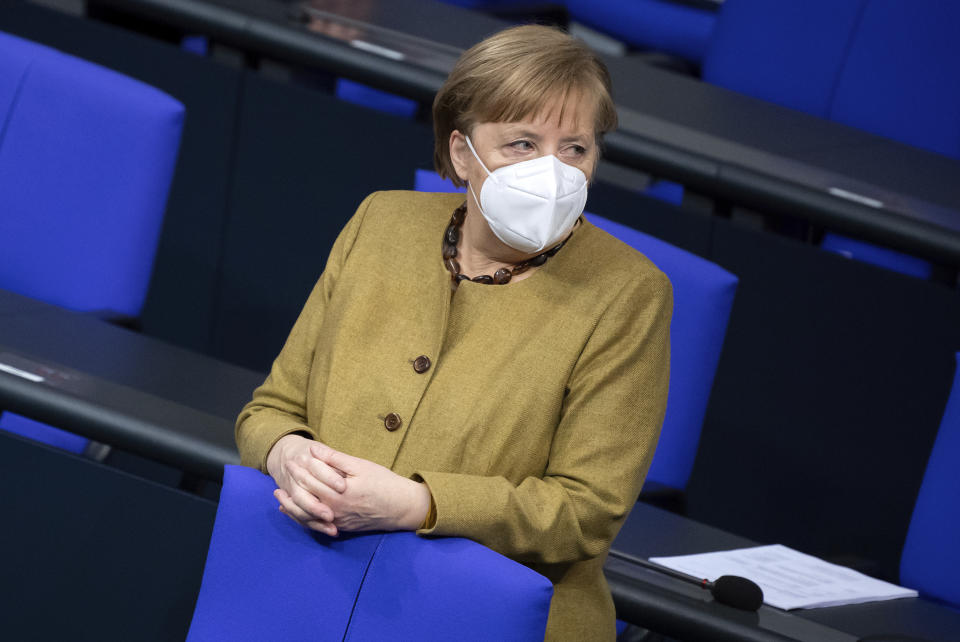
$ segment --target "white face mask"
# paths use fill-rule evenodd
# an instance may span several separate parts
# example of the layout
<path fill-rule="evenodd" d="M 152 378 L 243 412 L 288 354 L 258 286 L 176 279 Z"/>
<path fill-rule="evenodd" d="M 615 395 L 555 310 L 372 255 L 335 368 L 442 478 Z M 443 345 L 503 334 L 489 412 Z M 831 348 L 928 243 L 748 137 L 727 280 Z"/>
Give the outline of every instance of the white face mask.
<path fill-rule="evenodd" d="M 495 235 L 508 246 L 526 253 L 538 253 L 559 241 L 570 231 L 583 210 L 587 197 L 587 178 L 580 169 L 563 163 L 553 154 L 504 166 L 490 172 L 480 159 L 469 137 L 465 137 L 469 148 L 489 177 L 484 183 L 478 200 L 471 184 L 470 190 L 481 212 Z"/>

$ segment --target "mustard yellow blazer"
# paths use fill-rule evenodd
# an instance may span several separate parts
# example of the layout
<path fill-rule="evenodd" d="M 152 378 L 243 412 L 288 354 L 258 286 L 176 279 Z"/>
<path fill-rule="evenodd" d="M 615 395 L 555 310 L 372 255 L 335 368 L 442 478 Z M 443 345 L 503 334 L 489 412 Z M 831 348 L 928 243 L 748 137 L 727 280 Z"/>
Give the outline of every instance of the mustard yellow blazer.
<path fill-rule="evenodd" d="M 366 198 L 334 244 L 326 266 L 269 375 L 237 419 L 236 436 L 243 463 L 264 470 L 267 453 L 280 436 L 302 430 L 338 450 L 373 461 L 428 485 L 436 505 L 435 526 L 418 531 L 421 536 L 461 536 L 473 539 L 544 574 L 556 585 L 546 637 L 551 640 L 614 640 L 614 608 L 601 568 L 609 547 L 635 501 L 652 458 L 664 414 L 668 388 L 669 336 L 672 295 L 669 280 L 644 256 L 587 222 L 578 227 L 564 248 L 528 279 L 501 286 L 463 282 L 454 293 L 441 259 L 441 239 L 453 209 L 463 202 L 463 195 L 381 191 Z"/>

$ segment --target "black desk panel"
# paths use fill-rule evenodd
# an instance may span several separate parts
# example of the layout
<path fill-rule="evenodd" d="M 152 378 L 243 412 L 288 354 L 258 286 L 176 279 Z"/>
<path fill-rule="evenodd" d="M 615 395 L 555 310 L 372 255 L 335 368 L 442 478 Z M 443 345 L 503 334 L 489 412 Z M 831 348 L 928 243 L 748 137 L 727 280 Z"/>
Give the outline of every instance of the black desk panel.
<path fill-rule="evenodd" d="M 709 642 L 751 640 L 761 641 L 806 640 L 813 642 L 851 642 L 867 635 L 913 636 L 920 639 L 951 642 L 960 639 L 960 612 L 920 598 L 912 598 L 832 608 L 785 611 L 764 605 L 755 613 L 744 612 L 715 602 L 709 592 L 631 563 L 629 556 L 644 558 L 688 554 L 755 546 L 755 542 L 639 502 L 634 508 L 613 545 L 605 570 L 620 617 L 639 625 L 679 639 Z"/>
<path fill-rule="evenodd" d="M 238 412 L 264 375 L 215 360 L 108 324 L 0 290 L 0 311 L 22 305 L 23 313 L 0 313 L 0 361 L 19 370 L 45 377 L 42 383 L 0 370 L 0 408 L 16 412 L 174 466 L 209 479 L 220 479 L 223 464 L 239 462 L 233 436 L 233 423 Z"/>
<path fill-rule="evenodd" d="M 217 503 L 134 477 L 96 463 L 0 432 L 0 512 L 4 517 L 0 535 L 0 614 L 4 640 L 143 641 L 184 640 L 199 588 Z"/>

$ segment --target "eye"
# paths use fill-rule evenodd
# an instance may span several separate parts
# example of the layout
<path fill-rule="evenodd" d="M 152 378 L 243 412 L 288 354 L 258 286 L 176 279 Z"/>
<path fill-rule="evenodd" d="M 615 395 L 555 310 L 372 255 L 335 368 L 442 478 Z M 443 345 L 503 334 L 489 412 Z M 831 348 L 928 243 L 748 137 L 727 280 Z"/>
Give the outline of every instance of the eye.
<path fill-rule="evenodd" d="M 524 139 L 519 139 L 510 143 L 509 142 L 509 147 L 517 151 L 525 152 L 528 151 L 532 151 L 534 148 L 533 144 L 531 141 Z"/>
<path fill-rule="evenodd" d="M 573 144 L 575 145 L 571 145 L 565 149 L 565 152 L 576 157 L 582 157 L 587 153 L 587 149 L 583 146 L 578 144 Z"/>

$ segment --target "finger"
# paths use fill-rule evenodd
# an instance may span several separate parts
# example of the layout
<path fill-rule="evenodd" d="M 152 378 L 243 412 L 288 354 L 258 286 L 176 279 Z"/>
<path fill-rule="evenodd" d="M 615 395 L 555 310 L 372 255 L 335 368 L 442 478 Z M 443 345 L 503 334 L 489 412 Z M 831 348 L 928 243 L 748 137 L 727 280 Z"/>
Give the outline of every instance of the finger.
<path fill-rule="evenodd" d="M 311 453 L 345 477 L 349 477 L 358 474 L 359 468 L 367 461 L 327 447 L 318 450 L 320 456 L 318 457 L 311 446 Z"/>
<path fill-rule="evenodd" d="M 278 506 L 279 511 L 297 524 L 301 526 L 306 526 L 301 521 L 297 519 L 292 515 L 284 508 L 282 504 Z"/>
<path fill-rule="evenodd" d="M 306 522 L 316 519 L 303 511 L 292 499 L 286 492 L 278 489 L 274 494 L 275 498 L 280 502 L 280 510 L 295 521 L 301 524 L 306 524 Z"/>
<path fill-rule="evenodd" d="M 335 538 L 338 534 L 338 528 L 331 522 L 324 522 L 314 520 L 306 523 L 306 526 L 311 529 L 322 533 Z"/>
<path fill-rule="evenodd" d="M 283 505 L 300 521 L 304 523 L 311 520 L 330 521 L 334 520 L 334 514 L 331 508 L 321 502 L 301 488 L 295 487 L 292 494 L 280 489 L 276 495 Z"/>
<path fill-rule="evenodd" d="M 321 460 L 313 458 L 308 464 L 307 469 L 311 476 L 327 487 L 339 493 L 343 493 L 346 489 L 346 482 L 343 476 L 337 471 Z"/>
<path fill-rule="evenodd" d="M 351 471 L 351 464 L 350 460 L 355 459 L 324 444 L 315 444 L 310 445 L 310 453 L 317 459 L 325 463 L 335 469 L 337 473 L 344 477 L 348 476 Z"/>
<path fill-rule="evenodd" d="M 318 501 L 332 506 L 336 503 L 336 499 L 340 496 L 340 492 L 330 487 L 325 483 L 317 478 L 313 472 L 303 467 L 292 465 L 290 470 L 292 483 L 292 494 L 296 497 L 298 488 Z M 327 468 L 326 474 L 336 478 L 335 482 L 343 486 L 345 491 L 345 481 L 321 462 L 315 461 L 316 466 Z M 307 506 L 301 504 L 305 509 L 310 510 Z"/>
<path fill-rule="evenodd" d="M 296 504 L 310 516 L 309 519 L 330 522 L 334 520 L 334 511 L 331 505 L 319 499 L 302 488 L 295 488 L 291 496 L 295 504 Z"/>

